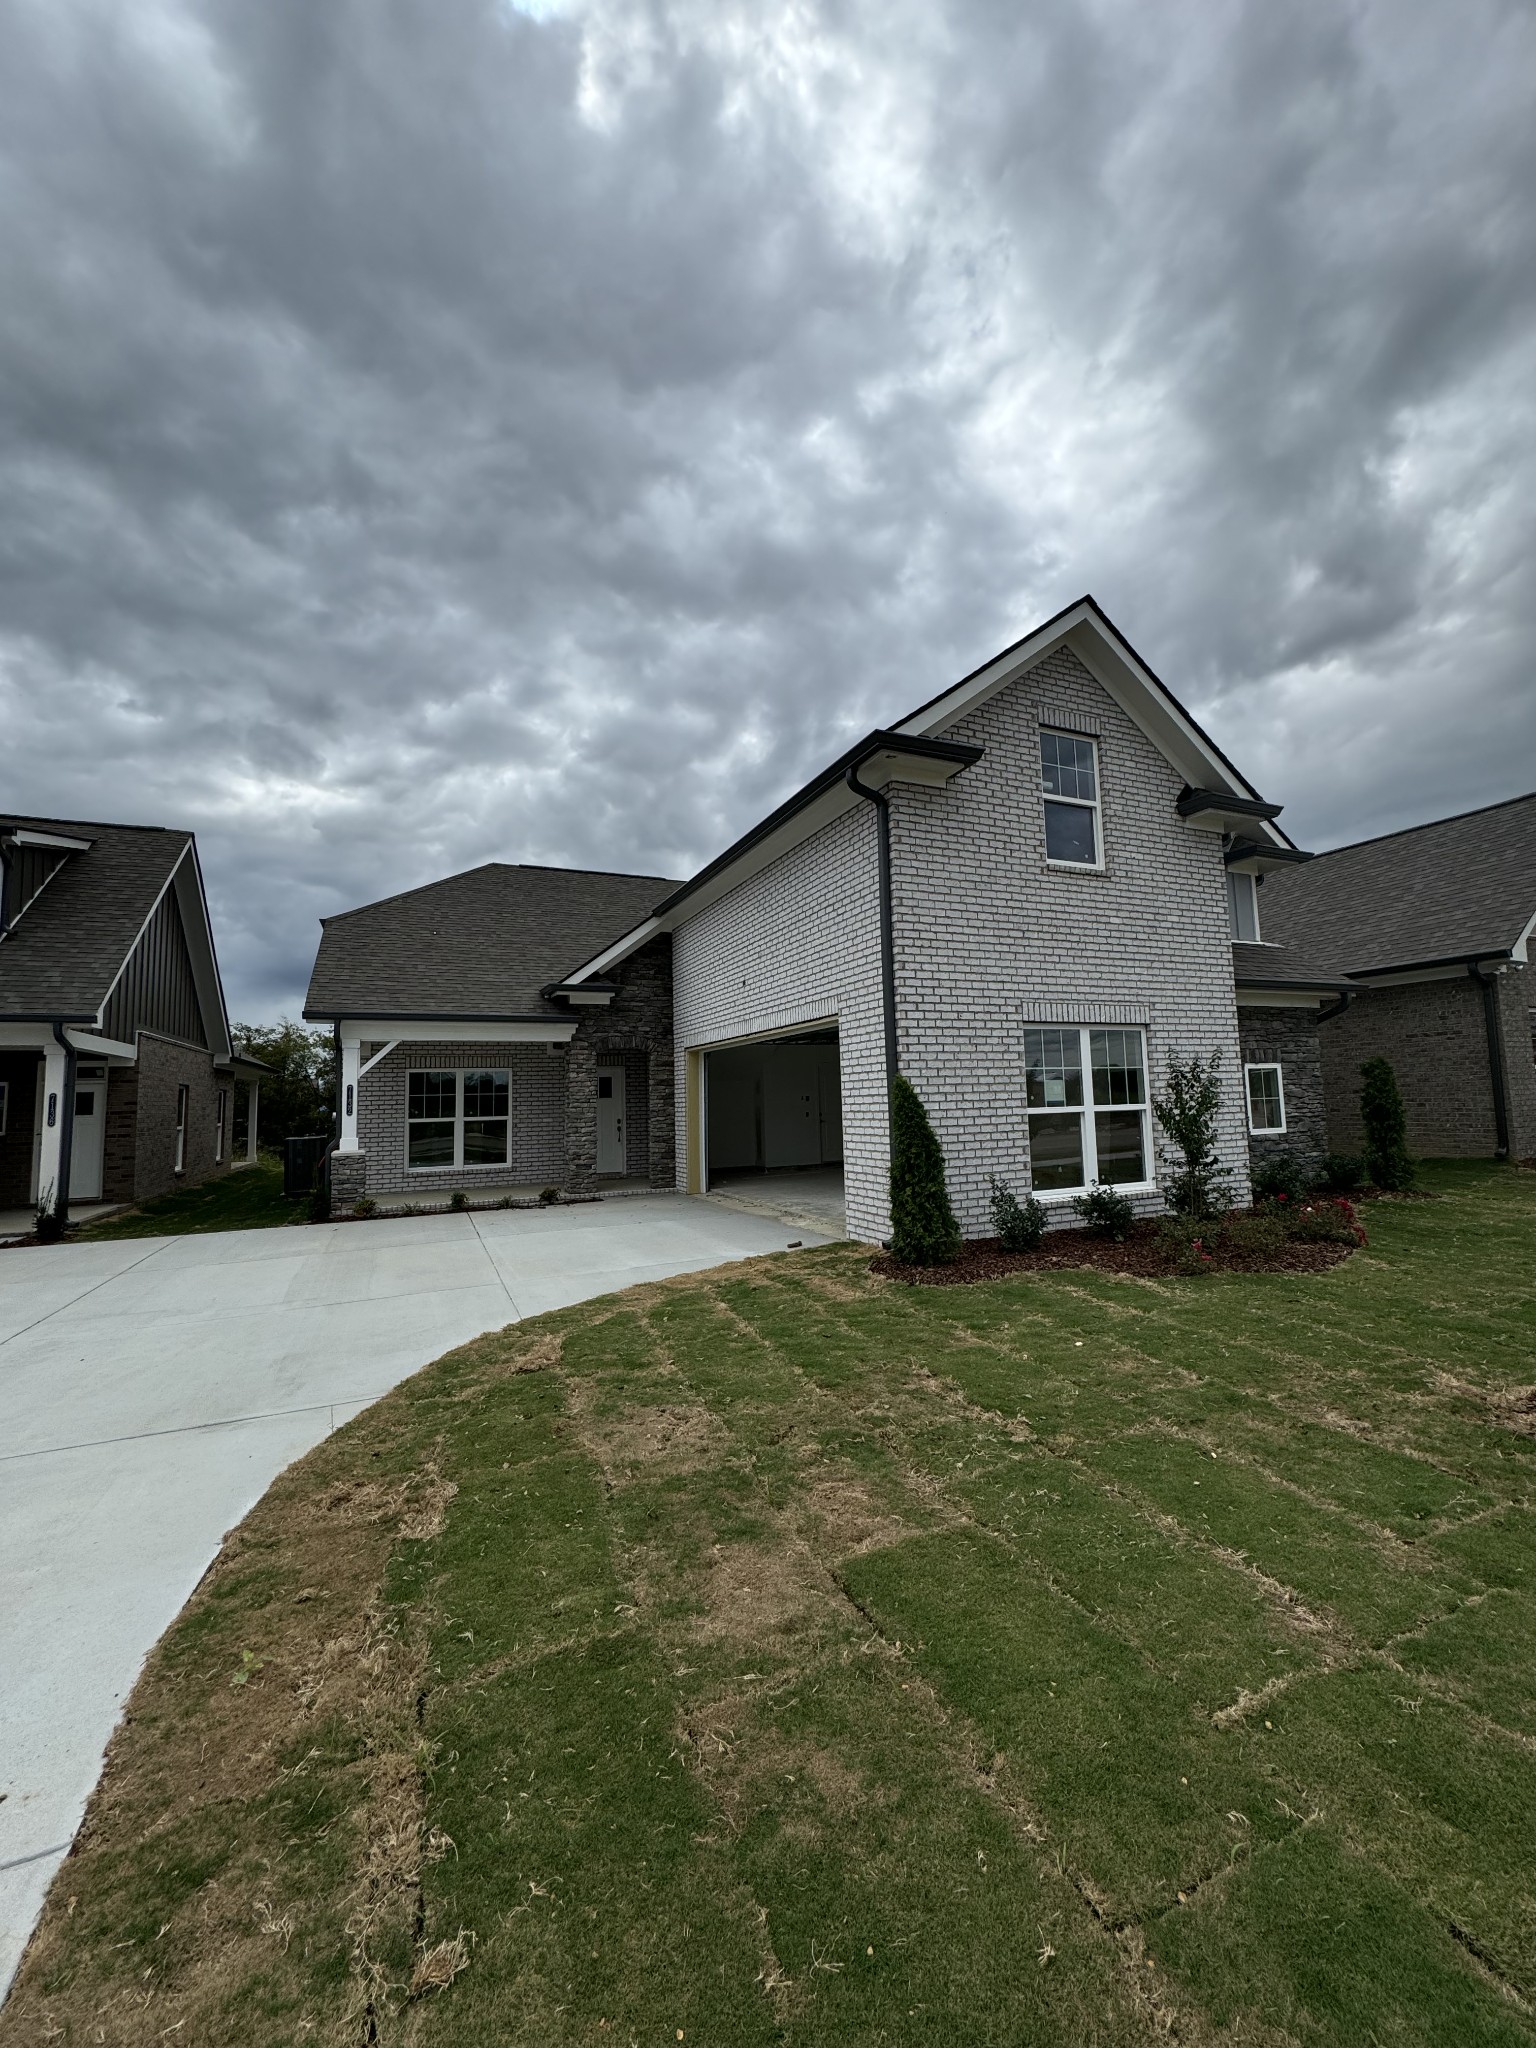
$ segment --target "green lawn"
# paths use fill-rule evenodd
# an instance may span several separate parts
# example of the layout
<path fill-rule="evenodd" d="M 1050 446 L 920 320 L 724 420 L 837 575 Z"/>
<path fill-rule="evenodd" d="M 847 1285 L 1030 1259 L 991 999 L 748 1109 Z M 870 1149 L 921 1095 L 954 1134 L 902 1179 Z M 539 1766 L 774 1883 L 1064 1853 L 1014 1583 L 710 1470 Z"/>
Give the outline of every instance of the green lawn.
<path fill-rule="evenodd" d="M 1536 1307 L 1536 1175 L 1468 1166 L 1433 1171 L 1439 1202 L 1372 1204 L 1369 1248 L 1329 1274 L 1141 1282 L 1075 1271 L 969 1288 L 910 1290 L 874 1281 L 855 1247 L 805 1251 L 619 1295 L 485 1338 L 442 1359 L 282 1476 L 155 1654 L 0 2028 L 9 2041 L 837 2044 L 1507 2044 L 1536 2042 Z"/>
<path fill-rule="evenodd" d="M 110 1239 L 261 1228 L 309 1222 L 309 1202 L 285 1200 L 282 1194 L 283 1169 L 281 1159 L 274 1153 L 263 1153 L 255 1166 L 241 1167 L 203 1183 L 120 1212 L 71 1234 L 70 1242 L 93 1242 Z"/>

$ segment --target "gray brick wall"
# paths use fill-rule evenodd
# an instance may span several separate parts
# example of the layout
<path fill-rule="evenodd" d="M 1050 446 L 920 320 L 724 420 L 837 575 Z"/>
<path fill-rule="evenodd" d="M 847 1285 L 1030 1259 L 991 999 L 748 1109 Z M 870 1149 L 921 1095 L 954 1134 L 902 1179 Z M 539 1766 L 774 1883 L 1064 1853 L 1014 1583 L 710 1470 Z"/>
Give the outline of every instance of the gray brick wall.
<path fill-rule="evenodd" d="M 1394 1067 L 1407 1112 L 1409 1150 L 1423 1157 L 1494 1157 L 1496 1126 L 1482 989 L 1469 974 L 1448 978 L 1370 989 L 1358 996 L 1346 1013 L 1320 1027 L 1323 1075 L 1331 1142 L 1336 1150 L 1359 1151 L 1362 1139 L 1359 1115 L 1360 1065 L 1371 1056 L 1385 1056 Z M 1528 1033 L 1529 969 L 1513 969 L 1499 978 L 1498 992 L 1503 1030 L 1506 1097 L 1510 1116 L 1512 1157 L 1536 1154 L 1536 1069 L 1532 1066 Z"/>
<path fill-rule="evenodd" d="M 361 1082 L 358 1101 L 359 1144 L 367 1159 L 367 1192 L 374 1196 L 416 1196 L 424 1200 L 455 1188 L 562 1183 L 565 1165 L 566 1050 L 538 1044 L 432 1043 L 405 1041 L 386 1057 Z M 412 1070 L 462 1070 L 480 1068 L 506 1069 L 509 1074 L 509 1166 L 411 1171 L 406 1166 L 407 1077 Z M 364 1058 L 371 1052 L 365 1041 Z"/>
<path fill-rule="evenodd" d="M 674 935 L 673 961 L 676 1046 L 676 1159 L 684 1162 L 684 1062 L 688 1048 L 832 1017 L 839 1021 L 848 1229 L 852 1237 L 875 1241 L 888 1235 L 888 1144 L 880 980 L 876 822 L 873 807 L 861 805 L 682 925 Z"/>
<path fill-rule="evenodd" d="M 1317 1010 L 1292 1007 L 1240 1005 L 1238 1011 L 1242 1062 L 1280 1064 L 1287 1131 L 1280 1134 L 1249 1133 L 1249 1150 L 1254 1168 L 1290 1156 L 1308 1173 L 1316 1173 L 1329 1146 Z"/>
<path fill-rule="evenodd" d="M 1022 1188 L 1029 1180 L 1023 1032 L 1028 1023 L 1136 1025 L 1145 1029 L 1150 1080 L 1156 1093 L 1168 1058 L 1221 1051 L 1225 1078 L 1219 1150 L 1240 1200 L 1248 1194 L 1248 1154 L 1226 894 L 1219 834 L 1191 829 L 1174 812 L 1183 779 L 1069 651 L 1052 654 L 944 734 L 984 746 L 985 756 L 944 791 L 901 786 L 893 790 L 893 867 L 900 1046 L 903 1068 L 923 1096 L 946 1152 L 956 1214 L 968 1236 L 989 1232 L 987 1180 L 994 1172 Z M 1066 871 L 1046 865 L 1038 738 L 1042 724 L 1089 735 L 1099 742 L 1104 871 Z M 1156 1196 L 1139 1198 L 1143 1210 L 1161 1206 Z"/>
<path fill-rule="evenodd" d="M 223 1164 L 215 1160 L 216 1085 L 210 1052 L 144 1031 L 138 1037 L 134 1187 L 133 1197 L 142 1202 L 180 1187 L 193 1186 L 229 1170 L 229 1145 Z M 178 1176 L 174 1169 L 177 1088 L 184 1083 L 190 1088 L 184 1171 Z M 114 1106 L 109 1088 L 109 1137 Z"/>

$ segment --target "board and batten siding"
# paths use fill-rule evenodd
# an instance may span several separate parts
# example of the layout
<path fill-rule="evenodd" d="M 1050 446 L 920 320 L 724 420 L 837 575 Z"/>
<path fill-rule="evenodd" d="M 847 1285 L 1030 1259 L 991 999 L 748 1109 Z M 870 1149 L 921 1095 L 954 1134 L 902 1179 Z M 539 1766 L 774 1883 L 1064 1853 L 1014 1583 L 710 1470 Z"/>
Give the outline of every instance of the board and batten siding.
<path fill-rule="evenodd" d="M 134 947 L 104 1008 L 101 1030 L 104 1037 L 132 1044 L 141 1030 L 201 1047 L 207 1046 L 199 998 L 174 883 L 167 887 Z"/>
<path fill-rule="evenodd" d="M 679 1187 L 687 1185 L 686 1064 L 690 1049 L 836 1018 L 839 1034 L 848 1232 L 855 1238 L 877 1240 L 888 1235 L 888 1127 L 885 1101 L 876 825 L 873 807 L 860 805 L 676 928 L 672 939 Z"/>
<path fill-rule="evenodd" d="M 1023 1032 L 1028 1024 L 1126 1025 L 1145 1029 L 1150 1087 L 1158 1093 L 1169 1057 L 1222 1053 L 1221 1156 L 1236 1200 L 1248 1199 L 1249 1171 L 1231 947 L 1220 834 L 1192 828 L 1175 814 L 1184 779 L 1069 650 L 1057 650 L 942 733 L 944 738 L 981 745 L 984 756 L 944 790 L 892 787 L 893 893 L 899 1050 L 902 1068 L 924 1099 L 946 1154 L 951 1195 L 964 1234 L 989 1235 L 989 1175 L 1025 1188 L 1030 1179 Z M 1039 746 L 1041 727 L 1071 731 L 1098 742 L 1103 871 L 1066 871 L 1046 863 Z"/>

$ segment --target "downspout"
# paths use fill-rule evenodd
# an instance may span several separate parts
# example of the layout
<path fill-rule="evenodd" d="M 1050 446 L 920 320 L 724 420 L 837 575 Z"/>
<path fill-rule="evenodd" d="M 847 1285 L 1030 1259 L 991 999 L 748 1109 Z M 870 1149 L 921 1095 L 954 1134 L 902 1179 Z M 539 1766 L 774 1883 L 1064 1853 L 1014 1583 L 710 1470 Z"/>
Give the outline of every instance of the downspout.
<path fill-rule="evenodd" d="M 845 774 L 846 786 L 857 796 L 875 806 L 878 813 L 878 868 L 887 1110 L 889 1119 L 891 1093 L 899 1071 L 897 1044 L 889 800 L 883 792 L 869 787 L 859 781 L 856 767 L 850 767 Z"/>
<path fill-rule="evenodd" d="M 1485 1024 L 1496 1133 L 1496 1157 L 1507 1160 L 1510 1150 L 1508 1111 L 1504 1074 L 1504 1052 L 1502 1026 L 1498 998 L 1499 973 L 1486 971 L 1479 962 L 1469 962 L 1469 972 L 1482 988 Z"/>
<path fill-rule="evenodd" d="M 1358 991 L 1348 990 L 1340 992 L 1336 1001 L 1332 1004 L 1320 1009 L 1315 1020 L 1318 1025 L 1343 1015 L 1354 1001 Z"/>
<path fill-rule="evenodd" d="M 68 1226 L 69 1190 L 72 1166 L 73 1127 L 78 1055 L 76 1049 L 69 1042 L 62 1023 L 56 1020 L 52 1025 L 53 1037 L 65 1053 L 65 1070 L 60 1109 L 60 1143 L 58 1181 L 54 1196 L 54 1210 L 63 1226 Z"/>

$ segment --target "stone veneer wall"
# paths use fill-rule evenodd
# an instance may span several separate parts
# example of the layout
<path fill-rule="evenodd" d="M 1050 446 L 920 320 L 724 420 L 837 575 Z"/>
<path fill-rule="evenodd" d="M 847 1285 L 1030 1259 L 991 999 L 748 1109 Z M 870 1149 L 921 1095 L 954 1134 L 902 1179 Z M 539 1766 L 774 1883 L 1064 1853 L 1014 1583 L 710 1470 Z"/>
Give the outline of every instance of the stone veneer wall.
<path fill-rule="evenodd" d="M 1482 988 L 1469 974 L 1365 990 L 1344 1014 L 1319 1027 L 1330 1140 L 1336 1150 L 1358 1152 L 1363 1141 L 1359 1115 L 1360 1066 L 1367 1057 L 1383 1056 L 1393 1064 L 1406 1107 L 1409 1150 L 1424 1157 L 1494 1157 L 1497 1136 Z M 1497 981 L 1503 1039 L 1505 1090 L 1513 1158 L 1536 1155 L 1536 1074 L 1530 1038 L 1528 969 L 1513 967 Z"/>
<path fill-rule="evenodd" d="M 566 1047 L 522 1043 L 435 1043 L 404 1041 L 362 1079 L 358 1102 L 359 1145 L 366 1158 L 366 1191 L 371 1195 L 416 1195 L 425 1200 L 456 1188 L 562 1183 L 565 1166 Z M 509 1165 L 411 1170 L 406 1165 L 408 1075 L 412 1070 L 461 1070 L 482 1068 L 505 1069 L 509 1075 Z M 333 1200 L 340 1204 L 353 1194 L 344 1161 L 339 1171 L 332 1160 Z M 364 1061 L 376 1049 L 363 1042 Z"/>
<path fill-rule="evenodd" d="M 590 1187 L 596 1180 L 596 1069 L 599 1064 L 624 1064 L 626 1076 L 626 1171 L 645 1176 L 654 1187 L 670 1187 L 675 1183 L 673 1044 L 673 947 L 671 937 L 661 935 L 610 973 L 618 989 L 609 1007 L 573 1010 L 578 1021 L 567 1062 L 565 1185 L 575 1189 Z"/>
<path fill-rule="evenodd" d="M 1224 1080 L 1219 1149 L 1238 1200 L 1247 1200 L 1250 1172 L 1221 836 L 1184 824 L 1175 811 L 1184 780 L 1070 651 L 1060 649 L 942 734 L 985 747 L 985 756 L 942 791 L 897 784 L 892 790 L 895 941 L 901 1062 L 927 1106 L 946 1153 L 952 1199 L 965 1234 L 988 1234 L 988 1177 L 995 1173 L 1022 1189 L 1030 1180 L 1023 1031 L 1030 1023 L 1143 1027 L 1152 1092 L 1157 1092 L 1168 1058 L 1221 1052 Z M 1046 863 L 1038 735 L 1044 725 L 1098 740 L 1104 870 L 1071 872 Z M 1161 1207 L 1160 1195 L 1136 1198 L 1143 1212 Z"/>
<path fill-rule="evenodd" d="M 1283 1133 L 1249 1133 L 1250 1158 L 1254 1167 L 1291 1157 L 1308 1173 L 1316 1173 L 1329 1147 L 1317 1010 L 1312 1008 L 1238 1005 L 1242 1063 L 1279 1063 L 1281 1070 L 1286 1129 Z"/>
<path fill-rule="evenodd" d="M 875 812 L 863 803 L 678 927 L 673 940 L 676 1046 L 676 1157 L 685 1162 L 684 1060 L 689 1049 L 835 1017 L 839 1028 L 848 1233 L 871 1242 L 888 1236 L 888 1125 L 885 1095 Z"/>

